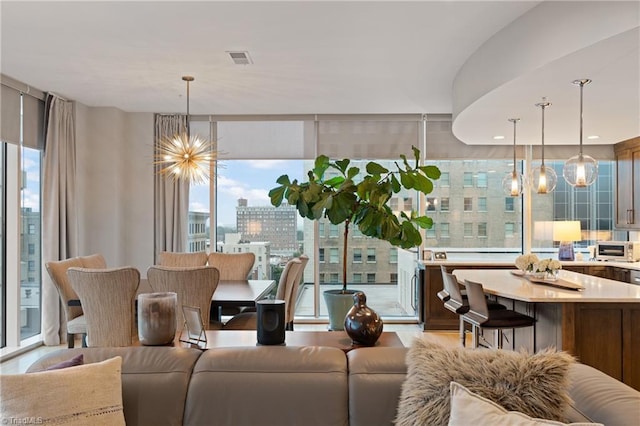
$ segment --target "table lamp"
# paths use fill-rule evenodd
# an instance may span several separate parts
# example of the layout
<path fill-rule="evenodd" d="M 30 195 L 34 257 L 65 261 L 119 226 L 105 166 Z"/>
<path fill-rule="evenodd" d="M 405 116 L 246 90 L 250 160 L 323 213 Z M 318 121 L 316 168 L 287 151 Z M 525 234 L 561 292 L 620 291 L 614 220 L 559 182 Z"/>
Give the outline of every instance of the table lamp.
<path fill-rule="evenodd" d="M 581 229 L 579 221 L 555 221 L 553 225 L 553 240 L 560 242 L 558 254 L 558 260 L 572 261 L 575 260 L 573 241 L 581 241 Z"/>

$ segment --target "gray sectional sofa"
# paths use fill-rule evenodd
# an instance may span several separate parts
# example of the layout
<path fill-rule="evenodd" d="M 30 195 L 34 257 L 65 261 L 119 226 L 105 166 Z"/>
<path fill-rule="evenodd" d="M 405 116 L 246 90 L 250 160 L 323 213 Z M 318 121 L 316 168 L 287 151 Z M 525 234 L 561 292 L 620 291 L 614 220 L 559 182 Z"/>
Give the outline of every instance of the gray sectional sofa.
<path fill-rule="evenodd" d="M 406 371 L 405 359 L 408 348 L 361 348 L 345 353 L 339 349 L 327 347 L 256 347 L 217 348 L 203 351 L 190 348 L 163 347 L 97 348 L 79 348 L 57 351 L 44 356 L 30 367 L 29 371 L 37 371 L 83 352 L 85 364 L 104 360 L 118 355 L 123 358 L 122 377 L 124 412 L 127 425 L 249 425 L 253 426 L 268 425 L 388 425 L 393 423 Z M 568 420 L 600 422 L 608 426 L 628 426 L 638 424 L 640 417 L 640 393 L 612 378 L 586 365 L 576 364 L 571 369 L 571 396 L 576 403 L 567 413 Z"/>

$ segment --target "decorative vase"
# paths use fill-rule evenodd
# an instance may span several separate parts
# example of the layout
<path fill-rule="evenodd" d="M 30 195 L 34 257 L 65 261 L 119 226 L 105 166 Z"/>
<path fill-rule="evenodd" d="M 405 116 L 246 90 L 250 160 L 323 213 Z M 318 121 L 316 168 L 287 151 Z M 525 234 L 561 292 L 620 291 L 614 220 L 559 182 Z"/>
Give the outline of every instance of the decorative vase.
<path fill-rule="evenodd" d="M 161 293 L 143 293 L 139 295 L 137 300 L 138 308 L 138 332 L 140 344 L 153 346 L 158 345 L 165 345 L 171 343 L 175 338 L 177 323 L 176 318 L 177 296 L 176 292 L 165 292 Z"/>
<path fill-rule="evenodd" d="M 383 330 L 383 322 L 377 313 L 366 305 L 366 295 L 362 292 L 358 292 L 353 295 L 353 305 L 347 314 L 344 321 L 344 326 L 345 330 L 352 340 L 353 344 L 368 346 L 374 346 Z"/>
<path fill-rule="evenodd" d="M 547 271 L 545 276 L 545 280 L 552 281 L 556 281 L 558 278 L 558 272 L 557 270 L 553 270 L 551 271 Z"/>
<path fill-rule="evenodd" d="M 348 290 L 344 292 L 341 290 L 325 290 L 323 293 L 327 308 L 329 320 L 329 331 L 337 331 L 344 330 L 344 322 L 347 314 L 353 305 L 353 295 L 358 292 L 355 290 Z"/>

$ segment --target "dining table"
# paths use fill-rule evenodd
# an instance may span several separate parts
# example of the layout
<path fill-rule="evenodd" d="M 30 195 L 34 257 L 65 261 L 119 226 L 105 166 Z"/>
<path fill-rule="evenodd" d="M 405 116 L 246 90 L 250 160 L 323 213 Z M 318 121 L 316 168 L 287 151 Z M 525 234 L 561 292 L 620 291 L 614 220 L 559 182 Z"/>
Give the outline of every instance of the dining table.
<path fill-rule="evenodd" d="M 221 317 L 222 308 L 227 307 L 254 307 L 256 301 L 266 298 L 276 287 L 276 280 L 220 280 L 212 297 L 211 308 L 211 320 L 220 321 Z M 141 279 L 136 296 L 142 293 L 150 293 L 154 291 L 149 284 L 147 279 Z M 69 306 L 81 306 L 80 300 L 73 299 L 68 302 Z"/>

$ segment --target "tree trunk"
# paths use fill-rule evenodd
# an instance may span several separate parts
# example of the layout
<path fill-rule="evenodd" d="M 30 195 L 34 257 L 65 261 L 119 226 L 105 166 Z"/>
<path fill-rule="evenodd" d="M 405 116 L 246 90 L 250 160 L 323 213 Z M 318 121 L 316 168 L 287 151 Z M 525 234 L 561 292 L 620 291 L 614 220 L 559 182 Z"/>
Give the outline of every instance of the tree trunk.
<path fill-rule="evenodd" d="M 343 283 L 342 292 L 345 293 L 347 289 L 347 254 L 348 238 L 348 234 L 350 221 L 348 218 L 345 222 L 345 228 L 343 238 L 343 266 L 342 264 L 343 269 L 342 273 L 343 277 Z"/>

